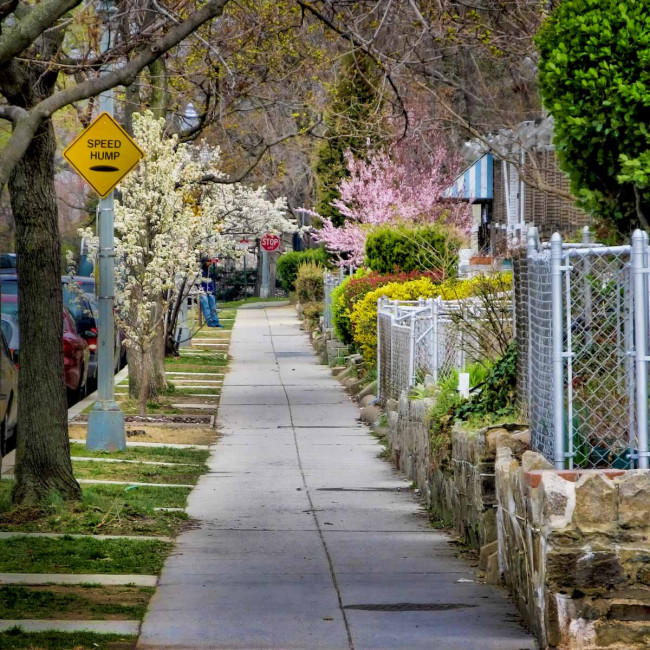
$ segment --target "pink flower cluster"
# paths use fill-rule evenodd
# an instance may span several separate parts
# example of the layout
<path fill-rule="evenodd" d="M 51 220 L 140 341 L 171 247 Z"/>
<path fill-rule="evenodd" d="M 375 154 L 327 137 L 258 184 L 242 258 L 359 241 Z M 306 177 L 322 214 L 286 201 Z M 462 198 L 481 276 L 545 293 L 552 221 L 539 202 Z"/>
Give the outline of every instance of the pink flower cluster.
<path fill-rule="evenodd" d="M 332 203 L 346 218 L 345 224 L 338 229 L 329 219 L 323 219 L 322 229 L 314 233 L 314 239 L 325 244 L 328 250 L 337 255 L 340 264 L 359 266 L 363 263 L 366 236 L 373 227 L 389 223 L 400 224 L 431 224 L 440 221 L 467 234 L 471 221 L 471 208 L 466 202 L 443 200 L 443 193 L 453 182 L 459 170 L 458 162 L 441 139 L 437 139 L 426 151 L 421 144 L 410 139 L 405 139 L 388 151 L 370 152 L 367 160 L 355 159 L 350 152 L 346 153 L 347 168 L 350 175 L 339 184 L 340 198 Z"/>

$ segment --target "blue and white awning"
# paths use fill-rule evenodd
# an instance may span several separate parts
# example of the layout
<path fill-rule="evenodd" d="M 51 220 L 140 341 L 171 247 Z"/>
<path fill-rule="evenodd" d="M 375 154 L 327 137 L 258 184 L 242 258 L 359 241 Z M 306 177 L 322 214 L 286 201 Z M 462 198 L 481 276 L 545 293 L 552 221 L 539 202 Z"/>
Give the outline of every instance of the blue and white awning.
<path fill-rule="evenodd" d="M 489 200 L 493 199 L 493 155 L 488 153 L 477 160 L 458 176 L 452 185 L 443 192 L 443 198 L 457 198 L 469 200 Z"/>

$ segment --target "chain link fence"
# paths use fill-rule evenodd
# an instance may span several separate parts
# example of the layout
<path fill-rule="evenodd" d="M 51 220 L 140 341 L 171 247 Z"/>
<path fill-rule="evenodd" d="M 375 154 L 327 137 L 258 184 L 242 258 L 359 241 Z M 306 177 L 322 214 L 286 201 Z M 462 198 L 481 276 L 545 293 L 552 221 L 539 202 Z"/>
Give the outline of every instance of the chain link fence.
<path fill-rule="evenodd" d="M 332 315 L 332 291 L 339 286 L 342 280 L 341 277 L 326 272 L 324 275 L 324 301 L 323 326 L 325 330 L 329 330 L 333 328 Z"/>
<path fill-rule="evenodd" d="M 632 246 L 608 247 L 589 243 L 587 233 L 583 244 L 564 244 L 559 234 L 554 235 L 550 246 L 539 246 L 534 228 L 530 234 L 526 256 L 515 263 L 515 297 L 516 331 L 519 353 L 519 373 L 518 386 L 521 411 L 529 415 L 532 447 L 554 462 L 557 468 L 577 468 L 581 469 L 647 467 L 648 355 L 648 251 L 646 237 L 641 231 L 634 234 Z"/>
<path fill-rule="evenodd" d="M 511 294 L 499 294 L 494 295 L 489 309 L 477 298 L 444 301 L 440 298 L 415 301 L 392 301 L 381 297 L 378 302 L 377 321 L 377 364 L 379 399 L 398 399 L 403 392 L 424 381 L 427 376 L 435 383 L 448 379 L 455 371 L 462 372 L 470 364 L 486 360 L 494 360 L 496 356 L 494 342 L 490 336 L 488 322 L 497 311 L 509 321 L 511 310 Z"/>

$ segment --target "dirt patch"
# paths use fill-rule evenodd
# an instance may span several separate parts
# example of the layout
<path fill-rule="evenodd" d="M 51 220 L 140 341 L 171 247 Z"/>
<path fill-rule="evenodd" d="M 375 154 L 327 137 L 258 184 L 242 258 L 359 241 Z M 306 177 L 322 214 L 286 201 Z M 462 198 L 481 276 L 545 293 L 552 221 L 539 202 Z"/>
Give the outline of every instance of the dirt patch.
<path fill-rule="evenodd" d="M 127 440 L 142 442 L 152 442 L 174 444 L 187 444 L 206 445 L 213 444 L 218 439 L 218 432 L 213 428 L 205 426 L 179 426 L 175 423 L 165 424 L 159 423 L 155 424 L 135 423 L 131 427 L 127 422 Z M 86 423 L 74 423 L 69 426 L 69 434 L 72 439 L 86 439 Z M 130 430 L 138 431 L 136 435 L 132 436 L 128 435 Z"/>
<path fill-rule="evenodd" d="M 166 425 L 198 425 L 211 426 L 212 422 L 212 416 L 208 415 L 161 414 L 159 415 L 147 415 L 143 416 L 137 415 L 125 415 L 125 421 L 127 425 L 132 423 Z M 87 423 L 89 417 L 85 414 L 82 414 L 73 419 L 73 424 L 82 423 Z"/>

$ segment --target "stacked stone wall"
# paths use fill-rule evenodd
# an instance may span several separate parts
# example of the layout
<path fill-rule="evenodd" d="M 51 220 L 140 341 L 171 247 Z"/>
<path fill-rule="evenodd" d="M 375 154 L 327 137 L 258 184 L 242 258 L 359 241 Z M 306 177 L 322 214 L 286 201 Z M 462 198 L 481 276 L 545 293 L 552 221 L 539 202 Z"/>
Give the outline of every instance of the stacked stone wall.
<path fill-rule="evenodd" d="M 650 472 L 642 470 L 557 471 L 551 468 L 529 469 L 546 465 L 545 460 L 529 451 L 519 463 L 508 447 L 499 447 L 497 459 L 499 553 L 504 580 L 515 597 L 519 607 L 533 627 L 542 647 L 577 648 L 641 649 L 650 647 Z"/>
<path fill-rule="evenodd" d="M 403 395 L 399 403 L 393 403 L 394 410 L 389 411 L 389 425 L 388 438 L 389 450 L 397 468 L 403 471 L 420 488 L 426 503 L 439 519 L 455 529 L 464 542 L 478 550 L 496 540 L 496 500 L 494 483 L 495 437 L 497 430 L 467 431 L 456 427 L 453 432 L 451 450 L 441 450 L 432 444 L 430 411 L 433 401 L 428 399 L 410 400 Z"/>
<path fill-rule="evenodd" d="M 504 581 L 543 648 L 633 650 L 650 647 L 650 471 L 556 471 L 542 456 L 528 450 L 528 432 L 495 427 L 471 432 L 455 426 L 447 450 L 431 438 L 430 400 L 408 400 L 404 395 L 399 402 L 389 400 L 387 441 L 392 460 L 419 487 L 428 507 L 468 544 L 481 551 L 480 565 L 490 582 Z"/>

